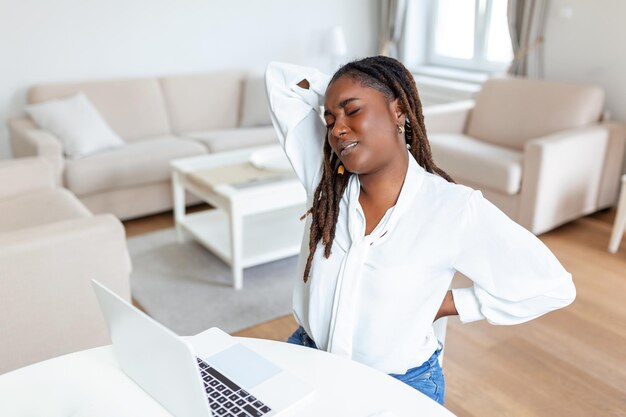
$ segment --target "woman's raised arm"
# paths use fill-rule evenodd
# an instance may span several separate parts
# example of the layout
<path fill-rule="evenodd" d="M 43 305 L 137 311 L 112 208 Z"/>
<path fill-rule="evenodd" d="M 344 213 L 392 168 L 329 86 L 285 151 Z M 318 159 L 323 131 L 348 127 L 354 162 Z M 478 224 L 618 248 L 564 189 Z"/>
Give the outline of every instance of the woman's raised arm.
<path fill-rule="evenodd" d="M 280 141 L 296 173 L 308 192 L 313 193 L 321 178 L 322 158 L 322 147 L 326 132 L 326 128 L 320 115 L 320 108 L 323 104 L 324 96 L 330 77 L 313 68 L 305 67 L 284 63 L 273 62 L 268 65 L 265 77 L 266 87 L 272 121 Z"/>

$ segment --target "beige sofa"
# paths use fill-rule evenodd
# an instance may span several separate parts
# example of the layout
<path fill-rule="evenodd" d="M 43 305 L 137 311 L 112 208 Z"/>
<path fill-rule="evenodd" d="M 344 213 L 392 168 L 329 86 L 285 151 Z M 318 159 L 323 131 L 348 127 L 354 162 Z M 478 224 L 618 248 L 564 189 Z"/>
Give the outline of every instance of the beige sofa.
<path fill-rule="evenodd" d="M 458 182 L 481 190 L 485 196 L 513 219 L 535 234 L 539 234 L 579 217 L 612 205 L 616 202 L 624 155 L 626 133 L 622 124 L 602 121 L 604 94 L 602 90 L 592 86 L 572 85 L 512 78 L 503 78 L 486 81 L 475 100 L 425 108 L 425 120 L 434 161 Z"/>
<path fill-rule="evenodd" d="M 71 191 L 94 213 L 113 213 L 122 220 L 167 210 L 172 207 L 169 160 L 178 158 L 251 146 L 265 145 L 277 141 L 267 108 L 262 78 L 247 75 L 245 71 L 226 71 L 210 73 L 165 77 L 34 86 L 28 90 L 27 102 L 32 104 L 83 92 L 96 108 L 108 124 L 127 143 L 123 147 L 77 159 L 65 159 L 61 143 L 50 132 L 40 129 L 27 116 L 9 120 L 12 149 L 15 157 L 42 156 L 52 163 L 57 181 Z"/>
<path fill-rule="evenodd" d="M 124 228 L 113 215 L 93 216 L 70 191 L 54 186 L 52 165 L 41 158 L 24 158 L 0 163 L 0 231 L 0 359 L 0 374 L 36 362 L 63 354 L 111 343 L 89 279 L 98 280 L 125 298 L 130 299 L 129 277 L 130 273 L 130 261 L 126 247 Z"/>

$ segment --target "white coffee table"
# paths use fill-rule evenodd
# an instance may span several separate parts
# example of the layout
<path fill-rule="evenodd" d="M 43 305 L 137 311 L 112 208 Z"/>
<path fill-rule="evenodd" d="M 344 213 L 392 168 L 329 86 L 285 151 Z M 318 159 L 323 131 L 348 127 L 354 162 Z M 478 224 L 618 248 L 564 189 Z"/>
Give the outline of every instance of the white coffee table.
<path fill-rule="evenodd" d="M 259 147 L 175 160 L 171 161 L 175 220 L 177 234 L 179 241 L 184 241 L 187 236 L 192 237 L 232 267 L 233 288 L 241 289 L 243 285 L 243 269 L 249 267 L 288 257 L 299 253 L 305 223 L 299 219 L 306 210 L 306 191 L 293 173 L 286 173 L 279 178 L 234 185 L 223 184 L 213 187 L 201 187 L 190 180 L 189 174 L 196 171 L 220 167 L 224 169 L 250 160 L 251 155 L 260 150 L 275 149 L 278 145 L 267 147 Z M 191 192 L 215 208 L 199 212 L 187 214 L 185 208 L 185 192 Z"/>

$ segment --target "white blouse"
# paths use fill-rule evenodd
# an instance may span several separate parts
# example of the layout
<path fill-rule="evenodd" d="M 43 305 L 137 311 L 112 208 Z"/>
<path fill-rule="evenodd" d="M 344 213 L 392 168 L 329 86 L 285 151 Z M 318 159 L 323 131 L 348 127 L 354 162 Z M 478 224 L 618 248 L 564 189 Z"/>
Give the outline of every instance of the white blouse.
<path fill-rule="evenodd" d="M 521 323 L 570 304 L 575 299 L 575 288 L 570 275 L 545 245 L 531 233 L 513 221 L 476 191 L 466 186 L 450 183 L 439 176 L 426 172 L 409 153 L 408 169 L 398 200 L 369 235 L 365 235 L 365 217 L 359 203 L 359 175 L 352 175 L 340 203 L 340 209 L 331 256 L 326 260 L 321 241 L 315 253 L 308 283 L 304 283 L 302 277 L 309 250 L 310 214 L 307 220 L 295 282 L 293 305 L 295 318 L 321 349 L 347 357 L 385 372 L 403 374 L 409 369 L 420 365 L 434 353 L 438 344 L 433 332 L 432 323 L 457 270 L 473 280 L 473 287 L 453 290 L 454 301 L 462 323 L 485 319 L 491 323 L 507 325 Z M 329 78 L 315 69 L 280 63 L 271 63 L 266 70 L 266 84 L 273 124 L 296 173 L 307 191 L 309 208 L 322 173 L 322 146 L 326 131 L 320 112 Z M 310 89 L 302 89 L 296 84 L 305 78 L 310 82 Z"/>

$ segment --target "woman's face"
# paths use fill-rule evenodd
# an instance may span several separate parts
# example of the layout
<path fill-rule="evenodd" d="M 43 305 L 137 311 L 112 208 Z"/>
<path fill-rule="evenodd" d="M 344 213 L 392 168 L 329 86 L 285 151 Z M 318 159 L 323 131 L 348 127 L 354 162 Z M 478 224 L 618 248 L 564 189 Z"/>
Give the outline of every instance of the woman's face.
<path fill-rule="evenodd" d="M 385 168 L 389 164 L 398 160 L 398 156 L 406 152 L 404 137 L 398 134 L 398 124 L 404 125 L 405 115 L 399 110 L 398 99 L 388 102 L 383 94 L 376 89 L 364 86 L 349 76 L 342 76 L 328 86 L 325 97 L 325 109 L 324 116 L 327 127 L 327 139 L 331 147 L 348 171 L 358 174 L 369 174 Z"/>

